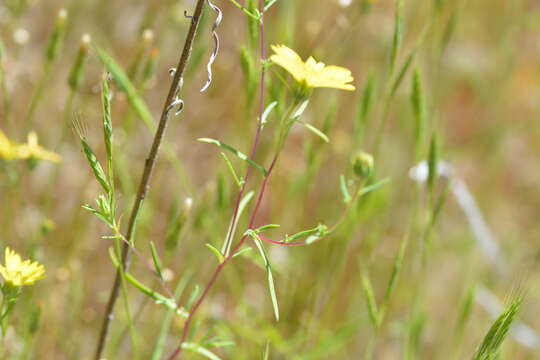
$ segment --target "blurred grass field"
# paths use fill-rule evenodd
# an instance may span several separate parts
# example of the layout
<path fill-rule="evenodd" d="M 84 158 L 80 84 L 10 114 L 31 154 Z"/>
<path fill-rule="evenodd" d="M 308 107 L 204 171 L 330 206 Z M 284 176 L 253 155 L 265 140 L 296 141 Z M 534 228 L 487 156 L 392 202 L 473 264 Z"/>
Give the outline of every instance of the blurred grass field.
<path fill-rule="evenodd" d="M 322 223 L 330 227 L 340 221 L 333 233 L 308 246 L 282 246 L 265 243 L 272 267 L 280 315 L 276 322 L 264 265 L 251 241 L 245 242 L 251 250 L 229 262 L 191 323 L 190 342 L 208 348 L 214 355 L 188 350 L 181 358 L 266 359 L 472 359 L 497 315 L 521 295 L 524 302 L 496 359 L 540 359 L 539 276 L 540 203 L 538 155 L 540 151 L 540 4 L 531 0 L 493 1 L 279 0 L 264 14 L 265 46 L 284 43 L 302 56 L 351 69 L 356 92 L 316 88 L 301 119 L 326 133 L 329 143 L 300 125 L 293 127 L 272 176 L 255 225 L 280 224 L 264 234 L 275 241 Z M 74 117 L 85 123 L 88 142 L 104 165 L 107 151 L 103 142 L 101 81 L 106 69 L 96 50 L 101 48 L 120 64 L 157 123 L 188 29 L 196 0 L 113 1 L 3 0 L 0 4 L 0 130 L 20 144 L 35 130 L 41 146 L 62 156 L 62 162 L 0 159 L 0 252 L 7 246 L 45 265 L 48 277 L 24 289 L 10 318 L 6 335 L 0 341 L 0 359 L 92 359 L 115 270 L 108 251 L 115 246 L 108 228 L 81 205 L 92 204 L 102 191 L 87 163 L 72 124 Z M 179 294 L 179 303 L 189 310 L 219 263 L 205 243 L 221 250 L 239 189 L 217 146 L 196 141 L 200 138 L 215 138 L 247 154 L 256 132 L 259 103 L 260 52 L 257 26 L 229 0 L 214 0 L 225 16 L 217 31 L 221 42 L 209 89 L 201 94 L 213 45 L 211 29 L 216 14 L 206 5 L 180 95 L 185 105 L 182 113 L 171 118 L 147 198 L 137 223 L 135 244 L 137 252 L 129 272 L 147 286 L 163 292 L 151 270 L 153 265 L 149 242 L 155 243 L 161 260 L 166 287 Z M 179 343 L 185 321 L 129 284 L 118 302 L 104 359 L 164 359 Z M 153 135 L 114 76 L 111 82 L 115 179 L 120 227 L 124 232 Z M 272 160 L 277 119 L 285 112 L 292 78 L 274 64 L 267 69 L 265 105 L 278 101 L 263 132 L 255 161 L 267 168 Z M 343 184 L 352 192 L 355 175 L 351 163 L 360 150 L 374 155 L 375 173 L 363 186 L 382 185 L 353 202 L 344 217 Z M 60 9 L 67 11 L 64 33 L 53 56 L 48 49 Z M 81 46 L 87 51 L 76 85 L 68 81 Z M 425 159 L 426 182 L 413 181 L 409 170 Z M 240 219 L 235 240 L 247 229 L 253 199 Z M 264 176 L 254 171 L 246 190 L 258 191 Z M 243 175 L 248 163 L 227 152 L 237 173 Z M 452 175 L 437 176 L 435 169 L 442 163 L 452 165 Z M 465 185 L 477 206 L 458 190 L 454 184 Z M 485 243 L 499 249 L 494 261 Z M 133 319 L 126 317 L 126 299 Z"/>

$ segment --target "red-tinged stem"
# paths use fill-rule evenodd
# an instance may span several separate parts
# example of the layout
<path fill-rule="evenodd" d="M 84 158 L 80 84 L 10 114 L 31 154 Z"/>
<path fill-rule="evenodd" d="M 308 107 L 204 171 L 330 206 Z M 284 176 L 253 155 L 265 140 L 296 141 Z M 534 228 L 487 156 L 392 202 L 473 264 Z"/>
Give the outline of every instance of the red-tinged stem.
<path fill-rule="evenodd" d="M 260 21 L 260 58 L 262 64 L 259 88 L 260 96 L 259 117 L 255 137 L 250 152 L 250 158 L 254 159 L 258 148 L 263 127 L 262 118 L 265 108 L 265 87 L 266 71 L 264 63 L 266 59 L 266 48 L 264 20 L 264 0 L 259 0 L 259 10 L 261 14 Z M 182 354 L 182 345 L 187 339 L 191 323 L 193 317 L 213 286 L 224 267 L 228 262 L 241 247 L 247 238 L 245 234 L 233 249 L 227 254 L 222 263 L 219 264 L 214 271 L 203 292 L 197 301 L 191 309 L 184 325 L 180 343 L 168 359 L 173 360 Z M 269 178 L 276 163 L 278 156 L 276 155 L 273 160 L 261 185 L 258 199 L 250 220 L 249 229 L 253 226 L 255 219 L 260 207 L 266 188 Z M 239 215 L 240 203 L 246 188 L 246 185 L 250 177 L 252 171 L 252 167 L 248 165 L 244 182 L 238 193 L 232 219 L 231 224 L 235 223 Z M 232 226 L 226 237 L 226 244 L 229 244 L 233 236 Z"/>
<path fill-rule="evenodd" d="M 242 246 L 248 238 L 248 235 L 244 235 L 230 253 L 216 268 L 205 288 L 203 292 L 193 307 L 189 310 L 189 314 L 184 325 L 180 343 L 168 359 L 173 360 L 182 353 L 182 345 L 187 339 L 192 319 L 195 314 L 205 299 L 224 267 Z M 268 170 L 267 175 L 262 182 L 258 198 L 250 219 L 248 228 L 252 228 L 254 224 L 264 196 L 271 173 L 274 168 L 278 158 L 276 154 Z"/>
<path fill-rule="evenodd" d="M 260 98 L 259 114 L 258 123 L 254 140 L 251 147 L 250 154 L 250 158 L 254 160 L 257 150 L 259 144 L 263 126 L 262 122 L 262 118 L 265 108 L 265 88 L 266 70 L 263 62 L 266 60 L 265 33 L 263 14 L 262 10 L 264 10 L 264 0 L 260 0 L 259 5 L 261 10 L 260 27 L 260 59 L 263 64 L 261 67 L 261 72 L 259 88 Z M 249 179 L 253 169 L 252 166 L 248 166 L 246 172 L 243 183 L 239 191 L 237 196 L 232 219 L 231 224 L 235 223 L 239 215 L 240 203 L 245 191 Z M 228 244 L 232 241 L 233 233 L 233 226 L 232 226 L 226 237 L 226 244 Z M 227 253 L 228 249 L 226 249 Z"/>

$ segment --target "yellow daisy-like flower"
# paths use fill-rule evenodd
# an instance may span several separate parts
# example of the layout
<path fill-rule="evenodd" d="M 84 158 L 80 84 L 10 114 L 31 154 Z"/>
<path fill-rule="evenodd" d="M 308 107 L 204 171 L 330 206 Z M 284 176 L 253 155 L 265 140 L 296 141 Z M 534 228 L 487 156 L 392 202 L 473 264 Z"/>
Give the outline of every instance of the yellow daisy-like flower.
<path fill-rule="evenodd" d="M 16 145 L 11 142 L 4 133 L 0 129 L 0 158 L 2 158 L 8 160 L 14 159 L 16 155 L 15 149 Z"/>
<path fill-rule="evenodd" d="M 284 45 L 272 45 L 271 47 L 275 54 L 270 57 L 270 60 L 287 70 L 294 78 L 298 82 L 309 89 L 322 87 L 329 88 L 333 88 L 351 91 L 355 90 L 354 85 L 350 84 L 354 79 L 349 69 L 343 67 L 331 65 L 326 65 L 321 62 L 317 62 L 313 57 L 309 57 L 305 63 L 300 56 L 293 50 Z"/>
<path fill-rule="evenodd" d="M 61 156 L 53 152 L 47 150 L 38 144 L 38 140 L 36 132 L 29 132 L 27 139 L 27 143 L 19 145 L 16 150 L 20 157 L 24 159 L 33 159 L 44 160 L 54 162 L 61 162 Z"/>
<path fill-rule="evenodd" d="M 5 248 L 5 266 L 0 265 L 0 274 L 2 275 L 6 282 L 13 286 L 18 287 L 28 285 L 33 285 L 38 280 L 44 278 L 45 270 L 44 266 L 37 262 L 32 262 L 29 260 L 22 261 L 21 256 L 9 248 Z"/>
<path fill-rule="evenodd" d="M 38 144 L 38 138 L 36 132 L 29 132 L 27 139 L 27 143 L 19 144 L 12 142 L 0 129 L 0 157 L 7 160 L 26 159 L 35 159 L 56 162 L 61 162 L 61 156 L 53 152 L 47 150 Z"/>

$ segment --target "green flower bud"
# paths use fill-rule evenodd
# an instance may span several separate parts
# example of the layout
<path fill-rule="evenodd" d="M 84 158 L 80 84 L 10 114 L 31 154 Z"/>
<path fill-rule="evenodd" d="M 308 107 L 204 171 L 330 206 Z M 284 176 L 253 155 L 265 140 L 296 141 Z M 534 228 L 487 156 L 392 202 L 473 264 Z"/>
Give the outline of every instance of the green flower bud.
<path fill-rule="evenodd" d="M 359 152 L 354 158 L 352 162 L 353 171 L 356 175 L 362 179 L 367 180 L 373 175 L 374 171 L 374 160 L 372 155 L 368 153 L 363 152 Z"/>

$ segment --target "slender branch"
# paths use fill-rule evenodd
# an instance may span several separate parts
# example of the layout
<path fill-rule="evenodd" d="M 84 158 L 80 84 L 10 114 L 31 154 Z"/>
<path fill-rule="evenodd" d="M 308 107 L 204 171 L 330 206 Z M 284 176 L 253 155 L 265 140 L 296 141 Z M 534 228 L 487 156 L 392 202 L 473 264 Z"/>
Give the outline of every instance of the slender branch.
<path fill-rule="evenodd" d="M 224 267 L 245 242 L 248 236 L 244 235 L 233 249 L 229 252 L 227 247 L 223 262 L 218 265 L 214 271 L 203 292 L 197 301 L 189 311 L 189 315 L 184 324 L 183 330 L 180 342 L 168 359 L 173 360 L 180 356 L 183 350 L 182 345 L 186 341 L 189 331 L 191 322 L 195 313 L 204 301 Z M 265 108 L 265 89 L 266 69 L 264 62 L 267 56 L 266 49 L 265 31 L 264 22 L 264 0 L 259 0 L 259 8 L 261 13 L 260 22 L 260 57 L 262 62 L 259 88 L 260 97 L 259 116 L 257 128 L 255 136 L 250 153 L 250 158 L 255 158 L 263 127 L 262 119 Z M 269 178 L 278 158 L 277 154 L 273 160 L 261 185 L 258 198 L 250 219 L 248 228 L 252 228 L 263 198 Z M 231 223 L 234 224 L 239 214 L 240 203 L 246 188 L 246 186 L 253 167 L 248 164 L 243 184 L 238 193 Z M 226 242 L 228 247 L 232 241 L 233 233 L 232 230 L 227 233 Z"/>
<path fill-rule="evenodd" d="M 149 154 L 146 160 L 136 198 L 131 213 L 125 238 L 128 241 L 123 244 L 122 250 L 121 261 L 122 269 L 117 270 L 115 278 L 110 294 L 103 320 L 95 355 L 96 360 L 101 359 L 102 355 L 108 335 L 116 301 L 119 295 L 122 272 L 127 270 L 131 261 L 132 245 L 138 216 L 150 187 L 151 176 L 155 166 L 160 146 L 163 140 L 165 132 L 170 116 L 171 111 L 177 102 L 177 95 L 181 88 L 183 80 L 183 75 L 187 66 L 205 2 L 204 0 L 198 0 L 195 9 L 177 68 L 167 97 L 164 106 Z"/>

